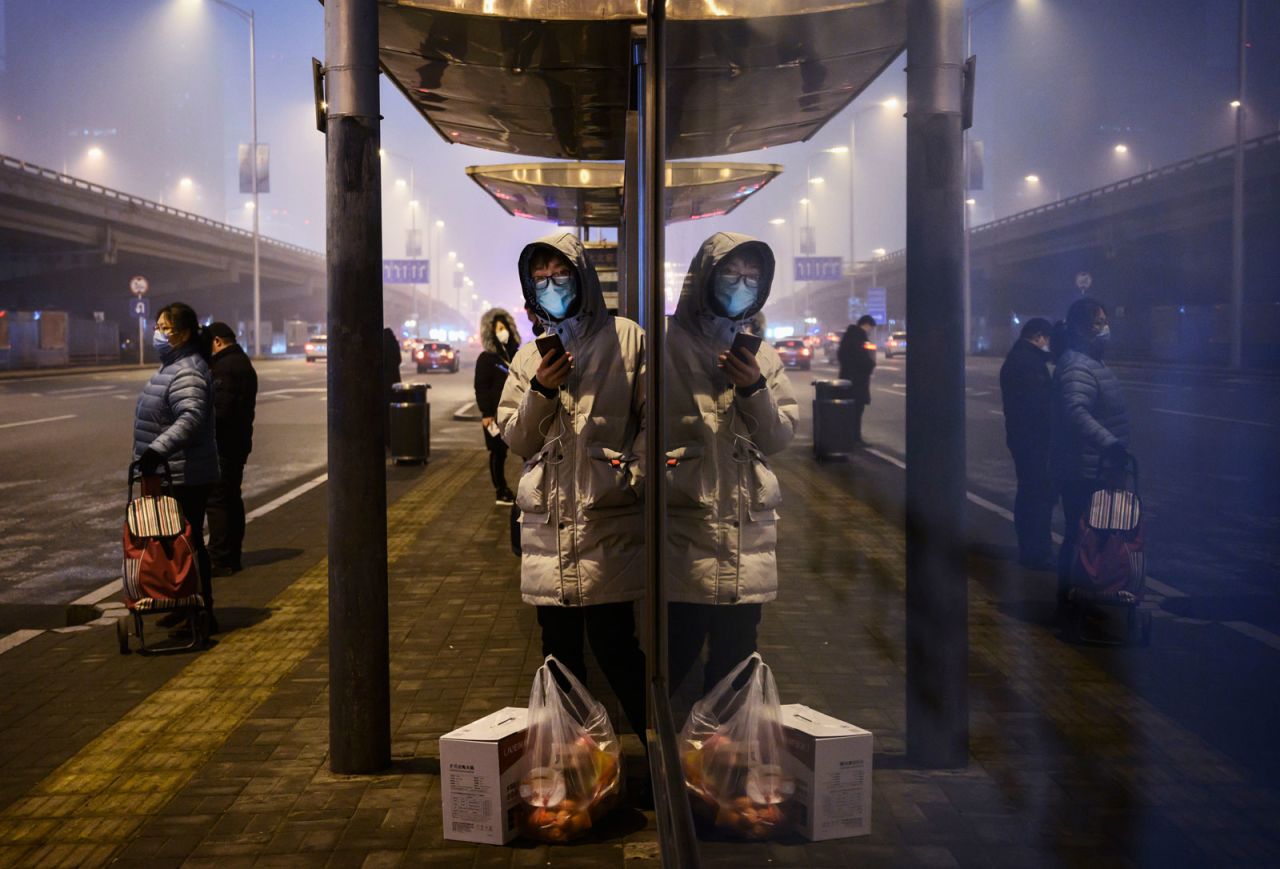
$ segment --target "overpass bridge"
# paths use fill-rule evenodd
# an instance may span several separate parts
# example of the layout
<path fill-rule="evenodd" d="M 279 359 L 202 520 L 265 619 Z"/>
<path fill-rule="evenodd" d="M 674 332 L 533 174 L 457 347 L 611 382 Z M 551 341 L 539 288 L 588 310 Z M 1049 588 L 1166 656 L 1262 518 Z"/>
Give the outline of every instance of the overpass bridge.
<path fill-rule="evenodd" d="M 1230 238 L 1234 147 L 1228 147 L 1169 165 L 1106 186 L 971 228 L 973 336 L 976 350 L 1003 353 L 1017 334 L 1018 323 L 1035 314 L 1060 319 L 1072 300 L 1082 294 L 1081 285 L 1111 308 L 1115 351 L 1140 357 L 1199 362 L 1227 361 L 1231 258 Z M 1255 365 L 1280 365 L 1280 245 L 1274 244 L 1280 224 L 1280 132 L 1245 142 L 1245 359 Z M 905 318 L 905 251 L 899 250 L 875 260 L 877 282 L 886 288 L 888 316 L 900 322 Z M 850 281 L 846 280 L 812 287 L 813 309 L 829 329 L 847 323 Z M 854 295 L 864 298 L 872 276 L 871 263 L 858 263 Z"/>
<path fill-rule="evenodd" d="M 252 320 L 252 232 L 13 158 L 0 156 L 0 309 L 60 309 L 85 318 L 93 311 L 105 311 L 109 320 L 124 320 L 130 276 L 143 275 L 149 280 L 152 308 L 175 300 L 188 301 L 200 314 L 232 322 Z M 260 256 L 263 316 L 280 328 L 284 318 L 324 321 L 326 263 L 323 253 L 263 237 Z"/>

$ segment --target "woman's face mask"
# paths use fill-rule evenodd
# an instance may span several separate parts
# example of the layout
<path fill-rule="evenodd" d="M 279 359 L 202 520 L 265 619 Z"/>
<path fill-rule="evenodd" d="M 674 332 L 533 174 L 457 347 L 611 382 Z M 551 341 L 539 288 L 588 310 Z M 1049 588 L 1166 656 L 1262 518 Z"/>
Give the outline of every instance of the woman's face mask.
<path fill-rule="evenodd" d="M 499 344 L 505 345 L 508 342 L 510 335 L 507 329 L 500 325 L 495 330 L 495 336 Z"/>
<path fill-rule="evenodd" d="M 534 285 L 538 305 L 550 316 L 555 319 L 563 319 L 567 314 L 577 297 L 576 276 L 569 274 L 535 278 Z"/>
<path fill-rule="evenodd" d="M 714 296 L 720 308 L 730 317 L 739 317 L 757 302 L 759 287 L 759 278 L 745 276 L 741 274 L 725 272 L 716 275 L 714 290 Z"/>
<path fill-rule="evenodd" d="M 162 353 L 170 348 L 171 345 L 169 333 L 158 327 L 153 331 L 153 346 L 156 351 Z"/>

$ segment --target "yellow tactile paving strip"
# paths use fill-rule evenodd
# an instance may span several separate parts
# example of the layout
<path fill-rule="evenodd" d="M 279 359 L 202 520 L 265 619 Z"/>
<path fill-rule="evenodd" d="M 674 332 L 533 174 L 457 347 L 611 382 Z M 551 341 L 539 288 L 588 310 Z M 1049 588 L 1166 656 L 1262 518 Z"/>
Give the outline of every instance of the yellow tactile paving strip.
<path fill-rule="evenodd" d="M 105 864 L 194 774 L 327 633 L 327 559 L 321 560 L 268 604 L 271 617 L 228 635 L 16 801 L 0 813 L 0 866 L 92 866 Z M 398 500 L 388 511 L 388 562 L 394 564 L 420 533 L 476 475 L 476 464 L 460 452 L 435 464 L 426 478 Z"/>

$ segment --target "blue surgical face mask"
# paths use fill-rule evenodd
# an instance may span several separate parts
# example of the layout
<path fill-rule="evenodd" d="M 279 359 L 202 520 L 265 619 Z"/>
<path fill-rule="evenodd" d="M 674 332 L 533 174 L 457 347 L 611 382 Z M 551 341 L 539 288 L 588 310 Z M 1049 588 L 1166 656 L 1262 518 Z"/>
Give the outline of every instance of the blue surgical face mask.
<path fill-rule="evenodd" d="M 559 275 L 535 279 L 534 284 L 538 304 L 551 318 L 562 319 L 567 315 L 577 297 L 576 277 L 572 275 Z"/>
<path fill-rule="evenodd" d="M 738 317 L 751 308 L 757 301 L 759 278 L 748 278 L 741 275 L 720 274 L 716 276 L 714 292 L 715 298 L 721 309 L 730 317 Z"/>
<path fill-rule="evenodd" d="M 1093 341 L 1103 345 L 1106 345 L 1111 340 L 1111 333 L 1109 325 L 1104 325 L 1093 337 Z"/>
<path fill-rule="evenodd" d="M 170 349 L 171 345 L 169 335 L 157 327 L 153 333 L 153 347 L 157 352 L 162 353 Z"/>

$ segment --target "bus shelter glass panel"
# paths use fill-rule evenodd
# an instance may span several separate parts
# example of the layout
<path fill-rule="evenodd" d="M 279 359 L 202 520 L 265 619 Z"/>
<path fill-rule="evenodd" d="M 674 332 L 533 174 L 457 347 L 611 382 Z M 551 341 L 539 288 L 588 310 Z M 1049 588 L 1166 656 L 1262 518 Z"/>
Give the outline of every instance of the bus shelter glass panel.
<path fill-rule="evenodd" d="M 902 741 L 902 529 L 892 506 L 901 489 L 900 470 L 868 451 L 902 452 L 902 359 L 884 360 L 879 341 L 894 327 L 877 307 L 875 328 L 853 326 L 877 298 L 869 265 L 874 248 L 899 249 L 903 241 L 903 119 L 886 101 L 904 96 L 902 71 L 889 67 L 902 48 L 902 10 L 894 4 L 869 4 L 775 16 L 761 3 L 748 18 L 741 3 L 704 16 L 681 4 L 668 4 L 666 110 L 668 157 L 740 160 L 781 164 L 783 173 L 730 214 L 711 207 L 665 229 L 665 381 L 662 455 L 648 460 L 665 475 L 663 608 L 668 675 L 682 774 L 703 860 L 706 865 L 767 866 L 778 857 L 770 842 L 811 849 L 836 832 L 843 843 L 857 843 L 871 815 L 871 748 Z M 815 768 L 814 749 L 822 727 L 843 728 L 842 766 Z M 869 378 L 895 392 L 868 405 Z M 838 823 L 821 812 L 834 804 L 844 816 Z M 832 852 L 814 853 L 803 860 L 822 865 Z"/>

